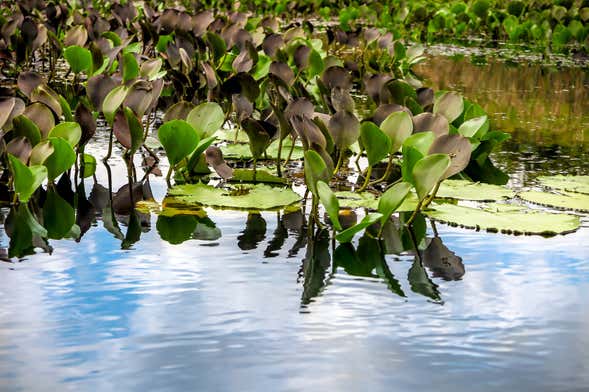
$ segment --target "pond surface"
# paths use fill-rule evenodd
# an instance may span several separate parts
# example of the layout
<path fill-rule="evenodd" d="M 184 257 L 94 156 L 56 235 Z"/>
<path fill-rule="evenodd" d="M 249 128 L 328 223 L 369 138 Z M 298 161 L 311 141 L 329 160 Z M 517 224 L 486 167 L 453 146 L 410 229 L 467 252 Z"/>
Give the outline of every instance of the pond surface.
<path fill-rule="evenodd" d="M 332 263 L 333 251 L 331 241 L 319 238 L 308 248 L 302 213 L 265 212 L 260 214 L 207 209 L 208 216 L 223 235 L 215 239 L 193 239 L 174 246 L 160 238 L 155 215 L 143 217 L 141 239 L 126 251 L 100 220 L 79 241 L 52 241 L 53 254 L 38 254 L 14 263 L 0 263 L 0 391 L 61 390 L 108 391 L 260 390 L 401 391 L 423 388 L 439 391 L 549 390 L 554 391 L 584 391 L 589 385 L 589 219 L 584 215 L 581 229 L 573 234 L 549 238 L 495 234 L 428 224 L 428 241 L 441 241 L 456 257 L 453 265 L 430 265 L 424 270 L 411 254 L 387 255 L 385 261 L 391 274 L 386 282 L 369 271 L 347 270 Z M 459 88 L 493 115 L 495 123 L 515 136 L 493 159 L 510 174 L 512 187 L 531 186 L 539 173 L 589 174 L 587 144 L 587 76 L 570 69 L 557 74 L 494 63 L 481 67 L 434 57 L 428 65 L 444 82 L 428 74 L 435 87 Z M 126 170 L 120 158 L 111 159 L 114 190 L 126 183 Z M 161 201 L 167 189 L 160 177 L 151 183 L 155 199 Z M 101 157 L 105 139 L 96 142 L 88 152 Z M 106 170 L 99 164 L 98 182 L 107 185 Z M 0 247 L 6 247 L 8 239 L 0 228 Z"/>

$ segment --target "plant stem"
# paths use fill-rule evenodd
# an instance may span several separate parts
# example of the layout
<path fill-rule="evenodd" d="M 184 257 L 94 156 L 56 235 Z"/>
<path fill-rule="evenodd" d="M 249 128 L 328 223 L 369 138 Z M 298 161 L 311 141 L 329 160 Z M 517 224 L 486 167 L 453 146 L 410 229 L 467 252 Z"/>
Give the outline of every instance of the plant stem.
<path fill-rule="evenodd" d="M 166 182 L 169 188 L 170 186 L 171 188 L 171 183 L 170 181 L 172 172 L 174 167 L 172 166 L 174 165 L 170 165 L 170 166 L 167 173 L 166 178 Z"/>
<path fill-rule="evenodd" d="M 369 166 L 366 173 L 364 182 L 360 189 L 359 188 L 358 192 L 361 192 L 365 190 L 369 184 L 372 171 L 372 166 Z"/>
<path fill-rule="evenodd" d="M 385 168 L 385 172 L 382 177 L 370 183 L 370 185 L 374 185 L 386 180 L 390 175 L 392 170 L 392 166 L 393 156 L 394 155 L 390 154 L 386 169 Z"/>
<path fill-rule="evenodd" d="M 344 155 L 344 151 L 342 150 L 340 150 L 338 160 L 335 168 L 333 174 L 334 175 L 339 171 L 343 163 Z"/>

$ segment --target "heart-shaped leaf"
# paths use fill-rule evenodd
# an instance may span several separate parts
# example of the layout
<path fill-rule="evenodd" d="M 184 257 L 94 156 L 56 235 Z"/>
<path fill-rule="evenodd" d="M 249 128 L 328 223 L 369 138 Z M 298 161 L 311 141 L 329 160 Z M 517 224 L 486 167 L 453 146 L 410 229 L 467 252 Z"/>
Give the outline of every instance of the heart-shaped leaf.
<path fill-rule="evenodd" d="M 334 193 L 330 188 L 329 185 L 322 181 L 318 181 L 316 185 L 319 198 L 320 201 L 323 205 L 336 231 L 341 231 L 342 227 L 339 221 L 339 203 L 337 198 Z"/>
<path fill-rule="evenodd" d="M 197 133 L 190 124 L 183 120 L 173 120 L 163 124 L 158 131 L 158 136 L 167 154 L 170 165 L 175 165 L 194 151 L 199 141 L 199 137 Z"/>
<path fill-rule="evenodd" d="M 64 57 L 67 61 L 72 71 L 77 74 L 83 72 L 89 74 L 92 70 L 93 65 L 93 61 L 91 52 L 87 49 L 76 45 L 66 47 L 64 50 Z"/>
<path fill-rule="evenodd" d="M 317 184 L 318 181 L 322 181 L 328 183 L 332 175 L 332 170 L 329 169 L 320 154 L 313 150 L 307 150 L 304 154 L 304 167 L 305 181 L 310 192 L 314 195 L 318 197 Z"/>
<path fill-rule="evenodd" d="M 444 174 L 443 179 L 445 179 L 459 173 L 467 167 L 469 163 L 471 155 L 471 144 L 469 139 L 458 134 L 454 134 L 452 135 L 444 135 L 435 139 L 429 150 L 429 154 L 441 153 L 448 154 L 451 159 L 451 165 Z"/>
<path fill-rule="evenodd" d="M 351 242 L 355 234 L 377 222 L 382 219 L 382 213 L 369 213 L 357 224 L 337 234 L 335 238 L 341 243 Z"/>
<path fill-rule="evenodd" d="M 206 138 L 211 136 L 219 130 L 223 124 L 225 119 L 225 116 L 222 109 L 219 104 L 212 102 L 206 102 L 197 106 L 190 111 L 185 120 L 194 128 L 201 138 Z"/>
<path fill-rule="evenodd" d="M 102 104 L 102 109 L 104 116 L 108 123 L 112 125 L 114 120 L 114 117 L 118 109 L 126 98 L 129 89 L 125 86 L 118 86 L 111 90 L 106 96 Z"/>
<path fill-rule="evenodd" d="M 410 183 L 405 182 L 401 182 L 396 184 L 391 187 L 379 197 L 378 210 L 382 215 L 381 222 L 381 226 L 385 224 L 395 210 L 401 205 L 403 201 L 407 196 L 412 187 Z"/>
<path fill-rule="evenodd" d="M 412 172 L 418 197 L 420 201 L 424 199 L 439 181 L 443 179 L 444 174 L 450 166 L 451 162 L 450 157 L 446 154 L 432 154 L 421 159 L 414 165 Z"/>
<path fill-rule="evenodd" d="M 54 151 L 50 156 L 46 158 L 43 164 L 47 169 L 49 181 L 52 181 L 64 172 L 72 167 L 76 159 L 76 154 L 68 141 L 60 137 L 52 137 L 47 140 L 52 144 Z"/>
<path fill-rule="evenodd" d="M 380 129 L 391 139 L 391 153 L 397 152 L 403 143 L 413 132 L 413 124 L 411 116 L 404 111 L 392 112 L 380 125 Z"/>
<path fill-rule="evenodd" d="M 48 138 L 55 138 L 59 137 L 65 139 L 69 143 L 71 147 L 75 147 L 80 140 L 82 133 L 81 128 L 79 124 L 75 122 L 62 122 L 54 127 L 49 133 Z"/>
<path fill-rule="evenodd" d="M 21 203 L 27 203 L 31 196 L 47 177 L 47 170 L 44 166 L 38 165 L 33 165 L 29 167 L 25 165 L 17 158 L 10 154 L 8 156 L 13 174 L 15 191 L 18 195 L 19 199 Z"/>
<path fill-rule="evenodd" d="M 446 92 L 436 98 L 434 104 L 433 113 L 438 114 L 442 114 L 449 122 L 453 121 L 461 115 L 464 109 L 464 104 L 462 96 L 460 94 L 453 92 Z"/>
<path fill-rule="evenodd" d="M 361 124 L 360 139 L 366 151 L 369 165 L 372 166 L 379 162 L 387 156 L 391 150 L 391 139 L 372 122 L 365 122 Z"/>

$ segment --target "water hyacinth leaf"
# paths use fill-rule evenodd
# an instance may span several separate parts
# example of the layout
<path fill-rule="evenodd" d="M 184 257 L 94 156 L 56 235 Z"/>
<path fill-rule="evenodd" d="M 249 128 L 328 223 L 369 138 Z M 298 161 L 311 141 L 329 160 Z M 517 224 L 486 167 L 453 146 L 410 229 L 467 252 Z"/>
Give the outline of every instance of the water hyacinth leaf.
<path fill-rule="evenodd" d="M 26 137 L 21 136 L 13 138 L 9 143 L 6 144 L 6 152 L 18 158 L 22 162 L 26 164 L 28 162 L 30 155 L 32 151 L 32 145 Z"/>
<path fill-rule="evenodd" d="M 452 204 L 440 204 L 425 212 L 426 215 L 435 220 L 472 229 L 483 230 L 494 232 L 500 232 L 508 234 L 529 234 L 550 235 L 563 234 L 575 231 L 580 227 L 580 220 L 578 216 L 566 214 L 558 214 L 529 210 L 501 211 L 488 211 L 480 209 L 454 205 Z"/>
<path fill-rule="evenodd" d="M 43 164 L 47 169 L 49 181 L 52 181 L 64 172 L 72 167 L 76 159 L 76 154 L 68 141 L 60 137 L 52 137 L 48 139 L 52 145 L 54 150 L 50 156 L 46 158 Z"/>
<path fill-rule="evenodd" d="M 19 115 L 13 119 L 13 127 L 12 134 L 16 137 L 21 136 L 27 138 L 31 145 L 34 146 L 40 142 L 42 137 L 39 127 L 32 121 L 24 115 Z"/>
<path fill-rule="evenodd" d="M 243 130 L 247 133 L 249 140 L 249 147 L 253 158 L 256 160 L 262 155 L 269 144 L 271 139 L 270 135 L 268 133 L 261 124 L 261 122 L 252 118 L 247 118 L 242 124 Z"/>
<path fill-rule="evenodd" d="M 193 171 L 198 165 L 201 160 L 201 155 L 216 139 L 215 135 L 207 138 L 200 140 L 195 149 L 191 155 L 186 167 L 189 172 Z"/>
<path fill-rule="evenodd" d="M 206 149 L 205 154 L 205 158 L 207 163 L 212 166 L 216 173 L 224 179 L 226 180 L 233 177 L 233 170 L 228 166 L 223 158 L 223 155 L 221 149 L 215 146 L 211 146 Z"/>
<path fill-rule="evenodd" d="M 361 124 L 360 139 L 366 151 L 369 165 L 372 166 L 379 162 L 387 156 L 391 150 L 391 139 L 372 122 L 365 122 Z"/>
<path fill-rule="evenodd" d="M 413 124 L 411 116 L 407 113 L 403 111 L 394 112 L 387 116 L 384 121 L 380 125 L 380 129 L 391 139 L 391 153 L 397 152 L 404 142 L 413 132 Z"/>
<path fill-rule="evenodd" d="M 201 138 L 209 137 L 216 133 L 223 125 L 225 118 L 223 111 L 219 104 L 212 102 L 206 102 L 197 106 L 190 111 L 185 120 L 194 128 Z"/>
<path fill-rule="evenodd" d="M 415 184 L 415 186 L 419 200 L 423 200 L 439 181 L 443 179 L 444 174 L 450 166 L 451 160 L 447 154 L 432 154 L 421 159 L 414 165 L 412 172 Z"/>
<path fill-rule="evenodd" d="M 412 187 L 412 185 L 406 182 L 401 182 L 394 185 L 385 192 L 380 196 L 377 209 L 382 215 L 381 221 L 381 225 L 385 224 L 392 214 L 403 202 L 409 193 Z"/>
<path fill-rule="evenodd" d="M 145 61 L 141 64 L 139 73 L 141 77 L 145 78 L 149 80 L 156 78 L 163 64 L 161 57 L 156 59 L 150 60 Z"/>
<path fill-rule="evenodd" d="M 318 181 L 316 185 L 319 199 L 322 204 L 323 204 L 332 224 L 336 231 L 341 231 L 342 227 L 339 221 L 339 206 L 338 199 L 330 188 L 329 185 L 322 181 Z"/>
<path fill-rule="evenodd" d="M 585 212 L 589 212 L 589 195 L 579 193 L 563 191 L 562 190 L 557 193 L 553 193 L 533 191 L 524 192 L 518 193 L 518 197 L 529 202 L 546 206 Z"/>
<path fill-rule="evenodd" d="M 165 207 L 172 206 L 177 208 L 183 206 L 207 205 L 214 207 L 238 209 L 246 209 L 263 210 L 279 208 L 296 203 L 302 198 L 290 188 L 278 188 L 263 184 L 249 185 L 244 185 L 228 189 L 218 188 L 200 183 L 197 184 L 181 185 L 170 188 L 168 195 L 164 201 Z"/>
<path fill-rule="evenodd" d="M 39 129 L 40 132 L 43 139 L 46 138 L 50 131 L 55 125 L 55 121 L 53 113 L 45 104 L 39 102 L 35 102 L 27 106 L 24 111 L 23 115 L 35 123 Z"/>
<path fill-rule="evenodd" d="M 61 117 L 63 113 L 62 106 L 60 102 L 60 96 L 48 86 L 44 84 L 41 84 L 34 89 L 31 93 L 30 98 L 31 102 L 40 102 L 44 104 L 50 108 L 58 117 Z"/>
<path fill-rule="evenodd" d="M 179 101 L 167 109 L 164 115 L 163 120 L 164 123 L 173 120 L 186 120 L 188 115 L 196 106 L 191 102 L 183 101 Z"/>
<path fill-rule="evenodd" d="M 403 144 L 403 149 L 411 147 L 420 152 L 424 156 L 427 154 L 433 142 L 434 142 L 435 136 L 433 132 L 419 132 L 421 133 L 416 133 L 412 135 L 405 140 Z"/>
<path fill-rule="evenodd" d="M 53 145 L 50 140 L 46 140 L 41 142 L 34 146 L 31 152 L 29 160 L 29 165 L 42 165 L 45 161 L 54 151 Z"/>
<path fill-rule="evenodd" d="M 22 203 L 27 203 L 31 196 L 47 177 L 47 169 L 43 166 L 37 165 L 33 165 L 29 167 L 25 165 L 17 158 L 10 154 L 8 156 L 13 174 L 15 192 L 18 194 L 19 200 Z"/>
<path fill-rule="evenodd" d="M 75 122 L 62 122 L 54 127 L 49 133 L 48 138 L 61 138 L 65 140 L 73 147 L 77 145 L 80 140 L 82 135 L 82 131 L 80 125 Z"/>
<path fill-rule="evenodd" d="M 83 155 L 84 169 L 82 174 L 83 178 L 87 178 L 93 176 L 95 173 L 97 165 L 96 159 L 92 155 L 84 153 Z"/>
<path fill-rule="evenodd" d="M 128 90 L 127 86 L 118 86 L 111 90 L 106 96 L 102 104 L 102 110 L 105 118 L 109 124 L 113 124 L 115 114 L 127 96 Z"/>
<path fill-rule="evenodd" d="M 488 118 L 485 114 L 484 116 L 476 117 L 466 121 L 462 123 L 458 129 L 458 133 L 463 136 L 469 138 L 474 136 L 488 123 Z"/>
<path fill-rule="evenodd" d="M 537 179 L 541 185 L 546 187 L 585 194 L 589 194 L 589 176 L 585 175 L 586 176 L 578 175 L 580 176 L 564 175 L 556 175 L 554 176 L 539 176 Z"/>
<path fill-rule="evenodd" d="M 453 121 L 461 115 L 464 109 L 464 105 L 463 98 L 460 94 L 453 92 L 446 92 L 436 98 L 434 102 L 433 113 L 436 114 L 442 114 L 449 122 Z"/>
<path fill-rule="evenodd" d="M 53 239 L 60 239 L 67 236 L 75 223 L 75 212 L 72 206 L 54 191 L 49 191 L 46 196 L 45 202 L 43 205 L 43 218 L 44 226 L 47 230 L 47 237 Z"/>
<path fill-rule="evenodd" d="M 97 111 L 102 111 L 103 103 L 106 97 L 117 85 L 114 79 L 108 76 L 104 75 L 99 75 L 90 78 L 87 82 L 86 90 L 88 98 L 89 98 L 92 104 Z"/>
<path fill-rule="evenodd" d="M 158 131 L 158 137 L 165 150 L 171 165 L 175 165 L 190 154 L 197 147 L 200 137 L 189 123 L 183 120 L 173 120 L 163 124 Z"/>
<path fill-rule="evenodd" d="M 10 120 L 17 116 L 13 116 L 12 114 L 17 107 L 17 98 L 11 97 L 7 98 L 0 98 L 0 129 L 4 128 L 5 124 L 10 124 Z M 22 100 L 18 99 L 22 107 L 22 111 L 24 111 L 24 103 Z M 21 113 L 16 114 L 20 115 Z"/>
<path fill-rule="evenodd" d="M 133 53 L 124 53 L 122 61 L 122 70 L 123 80 L 125 83 L 138 77 L 140 69 L 136 58 Z"/>
<path fill-rule="evenodd" d="M 434 133 L 437 136 L 441 136 L 449 133 L 449 122 L 446 117 L 440 114 L 434 114 L 427 112 L 421 113 L 413 117 L 413 127 L 414 133 L 418 133 L 430 131 Z"/>
<path fill-rule="evenodd" d="M 65 46 L 84 46 L 88 38 L 88 33 L 86 29 L 83 25 L 77 25 L 68 30 L 64 38 L 63 42 Z"/>
<path fill-rule="evenodd" d="M 360 123 L 354 114 L 346 111 L 338 111 L 329 120 L 327 127 L 335 145 L 340 151 L 346 149 L 357 141 L 360 135 Z"/>
<path fill-rule="evenodd" d="M 481 183 L 464 180 L 458 180 L 448 179 L 441 184 L 437 193 L 436 192 L 436 197 L 441 198 L 445 198 L 461 200 L 486 201 L 496 201 L 514 198 L 515 192 L 503 186 Z"/>
<path fill-rule="evenodd" d="M 73 116 L 71 109 L 71 108 L 68 102 L 62 95 L 58 95 L 58 98 L 59 102 L 65 121 L 71 122 L 74 121 Z"/>
<path fill-rule="evenodd" d="M 307 150 L 304 154 L 304 167 L 305 181 L 310 192 L 314 195 L 318 197 L 317 184 L 318 181 L 322 181 L 329 184 L 332 174 L 322 157 L 315 150 Z"/>
<path fill-rule="evenodd" d="M 89 108 L 85 104 L 81 103 L 77 107 L 75 113 L 75 120 L 80 126 L 82 131 L 82 135 L 78 144 L 82 148 L 94 135 L 97 127 L 96 120 Z"/>
<path fill-rule="evenodd" d="M 88 74 L 91 72 L 93 65 L 93 61 L 91 52 L 87 49 L 79 46 L 74 45 L 68 47 L 64 49 L 64 57 L 67 61 L 71 69 L 71 71 L 77 74 L 84 72 Z"/>
<path fill-rule="evenodd" d="M 451 164 L 447 171 L 444 174 L 443 179 L 447 178 L 459 173 L 466 168 L 469 163 L 472 150 L 470 140 L 460 134 L 454 134 L 452 135 L 443 135 L 436 138 L 428 151 L 429 154 L 441 153 L 446 154 L 451 158 Z"/>
<path fill-rule="evenodd" d="M 351 242 L 355 234 L 359 232 L 369 226 L 376 223 L 382 219 L 382 214 L 376 212 L 367 214 L 359 223 L 337 234 L 335 238 L 338 242 L 343 243 Z"/>
<path fill-rule="evenodd" d="M 45 83 L 45 79 L 39 74 L 35 72 L 22 72 L 18 75 L 17 84 L 19 89 L 28 97 L 30 97 L 30 95 L 35 88 L 41 84 Z M 3 110 L 2 111 L 3 113 L 7 113 Z M 7 112 L 10 113 L 10 111 Z"/>

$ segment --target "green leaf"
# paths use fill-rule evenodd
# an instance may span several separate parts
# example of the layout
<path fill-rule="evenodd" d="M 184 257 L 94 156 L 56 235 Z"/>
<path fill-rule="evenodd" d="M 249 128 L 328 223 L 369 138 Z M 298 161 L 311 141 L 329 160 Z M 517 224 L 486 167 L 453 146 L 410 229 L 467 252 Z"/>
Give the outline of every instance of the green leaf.
<path fill-rule="evenodd" d="M 68 47 L 64 49 L 64 57 L 67 61 L 72 71 L 77 74 L 83 72 L 89 74 L 92 69 L 93 64 L 92 55 L 88 49 L 75 45 Z"/>
<path fill-rule="evenodd" d="M 131 138 L 131 147 L 129 151 L 132 155 L 140 148 L 143 142 L 143 138 L 144 134 L 143 131 L 143 127 L 140 121 L 134 113 L 132 109 L 125 107 L 125 115 L 127 122 L 129 126 L 129 130 Z"/>
<path fill-rule="evenodd" d="M 179 244 L 190 239 L 197 226 L 198 218 L 194 215 L 179 215 L 169 216 L 159 215 L 157 220 L 156 227 L 158 233 L 162 239 L 172 244 Z"/>
<path fill-rule="evenodd" d="M 96 170 L 97 163 L 95 158 L 92 155 L 84 153 L 83 155 L 84 165 L 83 178 L 87 178 L 93 176 Z"/>
<path fill-rule="evenodd" d="M 290 188 L 278 188 L 263 184 L 234 186 L 229 189 L 217 188 L 200 183 L 196 184 L 180 185 L 170 188 L 168 195 L 165 199 L 163 204 L 167 207 L 183 208 L 192 208 L 199 205 L 204 205 L 223 208 L 264 210 L 280 208 L 297 202 L 302 198 Z"/>
<path fill-rule="evenodd" d="M 60 239 L 67 236 L 75 222 L 75 212 L 73 207 L 54 191 L 48 191 L 43 208 L 43 219 L 44 225 L 47 230 L 47 237 L 54 239 Z"/>
<path fill-rule="evenodd" d="M 32 149 L 31 154 L 29 160 L 29 165 L 42 165 L 45 161 L 54 151 L 53 144 L 48 140 L 39 143 Z"/>
<path fill-rule="evenodd" d="M 372 166 L 379 162 L 387 156 L 391 150 L 391 139 L 372 122 L 365 122 L 361 124 L 360 139 L 366 151 L 369 165 Z"/>
<path fill-rule="evenodd" d="M 134 54 L 129 52 L 124 54 L 122 61 L 122 66 L 123 82 L 127 82 L 136 78 L 139 76 L 139 67 L 138 63 Z"/>
<path fill-rule="evenodd" d="M 115 114 L 127 96 L 128 90 L 127 86 L 117 86 L 107 94 L 103 101 L 102 108 L 104 116 L 108 123 L 112 126 Z"/>
<path fill-rule="evenodd" d="M 27 138 L 33 147 L 41 141 L 41 133 L 39 127 L 32 121 L 24 115 L 19 115 L 13 119 L 13 126 L 12 133 L 15 137 L 22 136 Z"/>
<path fill-rule="evenodd" d="M 428 216 L 433 219 L 443 222 L 462 226 L 467 228 L 512 234 L 530 234 L 551 235 L 562 234 L 572 232 L 578 229 L 580 225 L 579 217 L 574 215 L 549 213 L 530 210 L 498 211 L 491 212 L 479 209 L 449 204 L 441 204 L 435 206 L 430 210 L 423 212 Z"/>
<path fill-rule="evenodd" d="M 53 137 L 57 138 L 58 137 L 62 138 L 68 142 L 71 147 L 75 147 L 81 139 L 82 132 L 81 128 L 79 124 L 75 122 L 64 122 L 57 125 L 49 132 L 48 136 L 49 138 Z"/>
<path fill-rule="evenodd" d="M 335 230 L 337 231 L 341 231 L 342 227 L 339 221 L 339 206 L 338 199 L 330 188 L 329 185 L 322 181 L 318 181 L 316 187 L 317 185 L 317 190 L 320 201 L 323 204 Z"/>
<path fill-rule="evenodd" d="M 224 122 L 225 116 L 220 105 L 214 102 L 206 102 L 197 106 L 189 112 L 186 120 L 196 131 L 201 138 L 209 137 L 216 133 L 220 129 Z"/>
<path fill-rule="evenodd" d="M 476 117 L 462 123 L 458 129 L 458 133 L 466 137 L 472 137 L 480 131 L 487 123 L 488 119 L 486 115 L 482 116 Z"/>
<path fill-rule="evenodd" d="M 451 162 L 450 157 L 446 154 L 433 154 L 423 158 L 416 163 L 412 171 L 413 177 L 415 182 L 415 186 L 419 200 L 423 200 L 434 187 L 443 177 Z"/>
<path fill-rule="evenodd" d="M 401 182 L 394 185 L 385 192 L 380 196 L 378 206 L 378 210 L 382 215 L 381 221 L 381 225 L 385 224 L 392 214 L 403 202 L 409 193 L 412 187 L 412 185 L 406 182 Z"/>
<path fill-rule="evenodd" d="M 382 219 L 382 213 L 369 213 L 357 224 L 341 232 L 336 235 L 336 240 L 341 243 L 345 243 L 349 242 L 353 239 L 354 235 L 367 227 L 377 222 Z"/>
<path fill-rule="evenodd" d="M 553 176 L 539 176 L 537 179 L 541 185 L 546 187 L 585 194 L 589 194 L 589 176 L 585 175 L 586 176 L 558 175 Z"/>
<path fill-rule="evenodd" d="M 412 134 L 413 128 L 413 123 L 410 115 L 402 110 L 398 112 L 393 112 L 381 123 L 380 128 L 391 140 L 391 153 L 397 152 L 406 139 Z"/>
<path fill-rule="evenodd" d="M 197 146 L 194 151 L 191 155 L 186 167 L 189 172 L 193 171 L 193 170 L 197 165 L 201 158 L 202 153 L 216 140 L 216 136 L 213 136 L 200 140 Z"/>
<path fill-rule="evenodd" d="M 52 181 L 64 172 L 72 167 L 76 159 L 76 155 L 72 147 L 65 139 L 59 137 L 57 138 L 53 137 L 48 139 L 51 143 L 54 150 L 52 154 L 46 158 L 43 164 L 47 169 L 48 175 L 48 180 Z"/>
<path fill-rule="evenodd" d="M 44 166 L 36 165 L 29 167 L 25 165 L 17 158 L 10 154 L 8 156 L 11 166 L 13 174 L 15 192 L 17 193 L 21 203 L 27 203 L 31 196 L 47 177 L 47 170 Z"/>
<path fill-rule="evenodd" d="M 452 179 L 443 181 L 435 197 L 463 200 L 484 201 L 494 201 L 513 198 L 515 196 L 515 192 L 505 187 L 501 186 L 483 183 L 473 182 L 466 180 L 450 180 Z"/>
<path fill-rule="evenodd" d="M 257 169 L 255 172 L 255 182 L 254 179 L 254 171 L 251 169 L 233 169 L 233 176 L 228 180 L 231 182 L 252 182 L 263 183 L 278 184 L 283 185 L 287 184 L 287 179 L 273 175 L 269 172 L 265 170 Z"/>
<path fill-rule="evenodd" d="M 166 152 L 170 165 L 175 165 L 183 159 L 192 153 L 197 146 L 199 141 L 199 137 L 197 133 L 189 123 L 183 120 L 173 120 L 163 124 L 158 131 L 158 137 Z"/>
<path fill-rule="evenodd" d="M 403 144 L 403 148 L 407 147 L 411 147 L 415 149 L 420 152 L 424 157 L 428 152 L 435 138 L 435 134 L 430 131 L 426 132 L 421 132 L 414 134 L 410 136 L 405 140 Z"/>
<path fill-rule="evenodd" d="M 221 146 L 222 153 L 226 159 L 237 159 L 241 160 L 253 158 L 251 151 L 248 144 L 238 143 L 231 143 Z M 278 154 L 278 147 L 279 143 L 276 139 L 265 150 L 266 154 L 270 160 L 275 160 Z M 295 145 L 291 159 L 292 160 L 304 159 L 304 149 L 300 145 Z M 281 160 L 285 160 L 291 147 L 292 144 L 289 137 L 283 141 Z"/>
<path fill-rule="evenodd" d="M 562 190 L 557 193 L 552 193 L 533 191 L 518 193 L 518 197 L 526 201 L 541 205 L 578 211 L 589 212 L 589 195 L 578 193 L 563 191 Z"/>
<path fill-rule="evenodd" d="M 325 163 L 322 157 L 318 153 L 313 150 L 307 150 L 304 155 L 304 167 L 305 181 L 310 192 L 314 195 L 318 197 L 317 184 L 318 181 L 323 181 L 328 183 L 331 178 L 332 174 Z"/>

